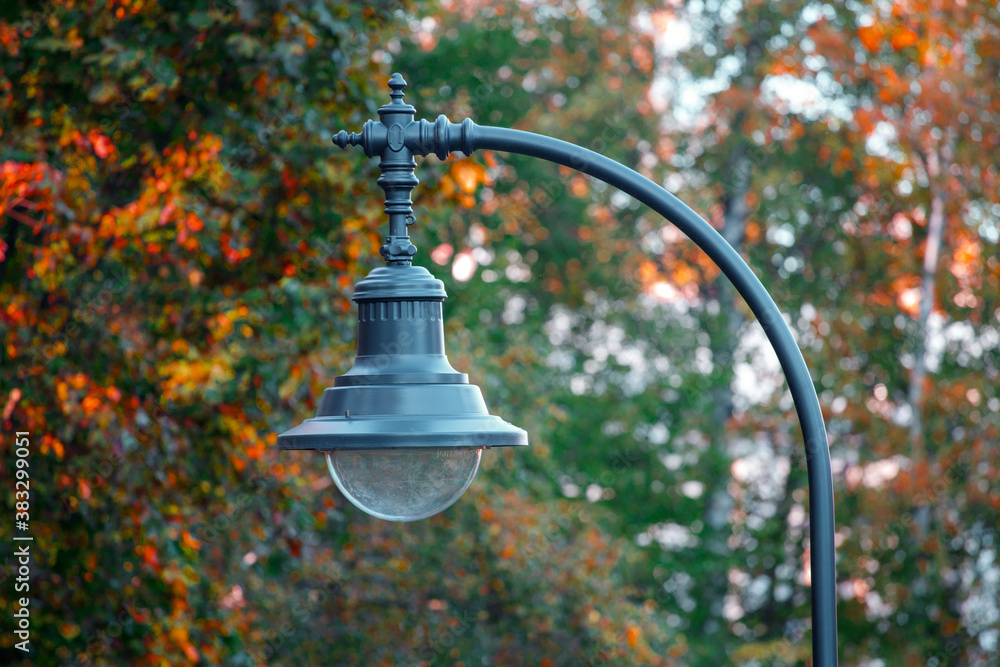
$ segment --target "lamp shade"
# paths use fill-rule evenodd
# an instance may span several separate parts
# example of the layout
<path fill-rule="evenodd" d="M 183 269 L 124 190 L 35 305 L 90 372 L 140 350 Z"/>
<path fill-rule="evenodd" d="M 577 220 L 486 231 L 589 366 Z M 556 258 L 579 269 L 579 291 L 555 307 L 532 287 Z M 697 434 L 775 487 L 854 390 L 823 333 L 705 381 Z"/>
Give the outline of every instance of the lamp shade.
<path fill-rule="evenodd" d="M 330 451 L 335 450 L 368 450 L 393 448 L 526 446 L 527 432 L 489 413 L 480 388 L 468 383 L 468 376 L 453 369 L 444 352 L 442 305 L 446 295 L 443 284 L 424 268 L 404 264 L 378 267 L 356 286 L 353 300 L 358 303 L 358 352 L 353 367 L 322 393 L 316 416 L 278 436 L 278 449 Z"/>

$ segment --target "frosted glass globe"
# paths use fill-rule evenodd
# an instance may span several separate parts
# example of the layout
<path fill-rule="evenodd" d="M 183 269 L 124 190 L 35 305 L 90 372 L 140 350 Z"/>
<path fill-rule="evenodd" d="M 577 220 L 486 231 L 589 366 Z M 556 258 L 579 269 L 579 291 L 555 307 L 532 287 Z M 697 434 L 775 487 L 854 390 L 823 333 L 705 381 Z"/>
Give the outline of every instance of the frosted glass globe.
<path fill-rule="evenodd" d="M 338 488 L 356 506 L 371 515 L 385 520 L 402 522 L 420 520 L 439 513 L 454 503 L 470 485 L 478 469 L 483 448 L 410 448 L 386 450 L 340 450 L 327 453 L 326 458 L 330 473 Z"/>

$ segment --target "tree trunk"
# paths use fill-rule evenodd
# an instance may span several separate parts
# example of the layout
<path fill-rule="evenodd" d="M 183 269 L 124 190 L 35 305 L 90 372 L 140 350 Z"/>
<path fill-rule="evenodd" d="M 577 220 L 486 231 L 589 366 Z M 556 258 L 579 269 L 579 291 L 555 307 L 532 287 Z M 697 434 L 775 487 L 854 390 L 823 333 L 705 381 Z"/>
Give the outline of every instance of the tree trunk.
<path fill-rule="evenodd" d="M 720 233 L 733 248 L 740 252 L 744 240 L 749 209 L 747 200 L 750 184 L 750 162 L 744 145 L 740 144 L 734 148 L 726 163 L 732 181 L 728 184 L 724 202 L 724 221 Z M 712 341 L 714 364 L 731 370 L 739 331 L 746 320 L 735 304 L 736 290 L 726 277 L 720 276 L 715 285 L 719 304 L 719 328 Z M 725 425 L 733 411 L 733 395 L 730 382 L 717 388 L 713 408 L 713 444 L 724 445 Z"/>
<path fill-rule="evenodd" d="M 737 291 L 725 276 L 719 276 L 714 285 L 720 311 L 710 327 L 714 385 L 711 390 L 712 402 L 710 423 L 708 427 L 709 447 L 703 463 L 706 483 L 705 531 L 703 535 L 707 549 L 722 558 L 728 558 L 732 551 L 728 543 L 730 532 L 729 513 L 733 502 L 728 490 L 731 460 L 727 425 L 733 413 L 732 367 L 739 333 L 745 319 L 735 302 Z M 720 234 L 738 251 L 742 248 L 749 211 L 747 200 L 750 184 L 750 163 L 745 146 L 739 143 L 731 152 L 727 162 L 729 180 L 724 197 L 724 219 Z M 710 610 L 705 628 L 706 636 L 715 632 L 722 614 L 724 600 L 728 589 L 728 582 L 722 577 L 704 586 L 700 597 Z M 720 652 L 713 659 L 723 661 L 726 656 Z"/>
<path fill-rule="evenodd" d="M 921 294 L 915 357 L 908 394 L 908 399 L 912 412 L 909 434 L 914 456 L 919 459 L 923 459 L 925 453 L 923 427 L 924 395 L 923 387 L 927 370 L 928 325 L 936 295 L 936 277 L 945 223 L 945 210 L 944 194 L 938 179 L 941 173 L 945 171 L 941 154 L 936 150 L 930 150 L 925 159 L 925 167 L 927 172 L 931 197 L 928 224 L 928 231 L 923 260 Z"/>

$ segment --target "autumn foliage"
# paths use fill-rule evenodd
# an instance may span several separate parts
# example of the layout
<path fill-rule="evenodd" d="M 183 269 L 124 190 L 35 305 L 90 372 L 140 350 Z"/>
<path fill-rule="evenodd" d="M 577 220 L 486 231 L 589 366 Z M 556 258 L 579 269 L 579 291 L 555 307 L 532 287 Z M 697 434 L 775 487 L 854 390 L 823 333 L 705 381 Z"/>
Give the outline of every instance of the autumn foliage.
<path fill-rule="evenodd" d="M 4 665 L 626 665 L 809 664 L 807 496 L 799 430 L 780 377 L 747 310 L 705 255 L 649 212 L 572 170 L 497 153 L 420 161 L 413 234 L 419 261 L 447 282 L 447 342 L 453 363 L 481 385 L 492 410 L 531 432 L 530 452 L 489 452 L 478 480 L 457 505 L 431 520 L 401 527 L 367 518 L 339 496 L 316 457 L 275 452 L 276 434 L 314 412 L 316 396 L 349 366 L 354 349 L 352 285 L 376 264 L 384 223 L 377 167 L 358 153 L 340 153 L 329 140 L 338 129 L 356 130 L 386 98 L 385 79 L 399 68 L 420 116 L 519 127 L 572 141 L 624 162 L 678 194 L 739 248 L 789 317 L 817 384 L 829 429 L 837 495 L 840 634 L 844 664 L 994 664 L 1000 633 L 996 564 L 1000 463 L 1000 254 L 1000 18 L 995 3 L 914 1 L 803 3 L 617 3 L 440 2 L 362 3 L 201 0 L 49 0 L 0 8 L 0 482 L 13 507 L 12 434 L 31 433 L 32 653 L 26 660 L 7 633 L 0 638 Z M 0 608 L 13 614 L 12 580 L 4 572 Z"/>

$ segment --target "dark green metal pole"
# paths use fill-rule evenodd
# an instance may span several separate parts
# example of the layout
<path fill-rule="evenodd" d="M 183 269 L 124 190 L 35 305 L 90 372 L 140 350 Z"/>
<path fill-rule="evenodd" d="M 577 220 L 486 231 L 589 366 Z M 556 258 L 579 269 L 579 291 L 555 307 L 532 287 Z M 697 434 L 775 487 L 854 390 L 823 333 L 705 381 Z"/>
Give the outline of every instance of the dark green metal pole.
<path fill-rule="evenodd" d="M 468 155 L 479 149 L 496 150 L 540 158 L 569 167 L 599 179 L 644 203 L 675 225 L 708 255 L 731 281 L 755 314 L 777 355 L 791 392 L 804 436 L 809 489 L 810 547 L 813 658 L 815 667 L 834 667 L 838 664 L 837 647 L 835 534 L 832 476 L 827 436 L 818 397 L 807 366 L 788 326 L 770 295 L 738 253 L 711 225 L 681 201 L 651 180 L 615 161 L 585 148 L 546 136 L 510 129 L 477 125 L 468 119 L 459 124 L 451 123 L 443 114 L 434 122 L 413 120 L 411 116 L 390 126 L 369 121 L 360 134 L 338 133 L 333 142 L 342 147 L 361 144 L 368 156 L 379 155 L 383 161 L 396 161 L 400 152 L 423 156 L 433 153 L 443 160 L 452 152 L 460 151 Z M 396 73 L 390 85 L 397 95 L 406 83 Z"/>
<path fill-rule="evenodd" d="M 805 441 L 809 486 L 810 546 L 814 660 L 817 667 L 831 667 L 837 664 L 836 612 L 835 527 L 831 468 L 827 436 L 818 397 L 806 364 L 787 324 L 767 291 L 740 256 L 709 223 L 682 202 L 661 187 L 634 171 L 610 159 L 575 145 L 532 133 L 493 127 L 476 127 L 472 142 L 475 148 L 504 151 L 537 157 L 576 169 L 614 186 L 650 207 L 679 228 L 709 256 L 733 283 L 757 317 L 776 352 L 793 397 Z"/>

